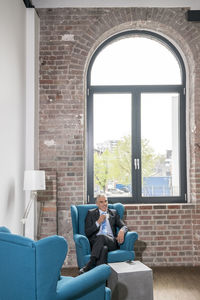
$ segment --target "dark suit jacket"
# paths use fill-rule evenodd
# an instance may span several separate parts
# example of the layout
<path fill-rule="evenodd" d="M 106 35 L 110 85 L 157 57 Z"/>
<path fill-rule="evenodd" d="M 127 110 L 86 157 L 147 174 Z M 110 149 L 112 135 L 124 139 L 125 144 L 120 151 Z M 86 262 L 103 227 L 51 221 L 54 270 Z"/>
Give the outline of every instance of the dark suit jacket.
<path fill-rule="evenodd" d="M 100 215 L 99 210 L 98 208 L 90 210 L 89 210 L 85 220 L 85 233 L 91 243 L 96 237 L 96 235 L 100 229 L 100 227 L 101 226 L 97 227 L 96 222 L 98 219 Z M 126 234 L 127 230 L 128 232 L 128 229 L 122 220 L 121 220 L 119 215 L 116 210 L 112 209 L 108 209 L 107 213 L 109 214 L 109 220 L 110 224 L 114 237 L 118 236 L 116 231 L 118 227 L 120 230 L 123 226 Z"/>

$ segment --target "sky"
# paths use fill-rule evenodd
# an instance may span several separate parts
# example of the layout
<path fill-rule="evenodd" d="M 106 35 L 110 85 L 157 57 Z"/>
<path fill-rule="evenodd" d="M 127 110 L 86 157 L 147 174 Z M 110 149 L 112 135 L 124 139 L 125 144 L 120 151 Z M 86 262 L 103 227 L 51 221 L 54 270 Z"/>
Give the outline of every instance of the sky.
<path fill-rule="evenodd" d="M 102 84 L 131 84 L 129 85 L 138 84 L 180 84 L 181 82 L 180 70 L 179 65 L 174 55 L 167 47 L 159 42 L 149 38 L 139 37 L 128 37 L 117 41 L 110 44 L 103 49 L 96 58 L 92 68 L 91 78 L 91 84 L 95 85 Z"/>
<path fill-rule="evenodd" d="M 175 57 L 167 47 L 156 41 L 148 38 L 134 37 L 119 40 L 104 48 L 97 57 L 93 65 L 91 76 L 91 83 L 96 85 L 103 84 L 101 85 L 111 84 L 115 85 L 124 84 L 177 84 L 181 84 L 181 78 L 179 65 Z M 176 119 L 178 98 L 178 94 L 156 94 L 142 94 L 141 108 L 142 130 L 142 138 L 147 138 L 150 142 L 151 146 L 157 150 L 157 153 L 165 154 L 166 150 L 172 149 L 173 126 L 178 126 Z M 126 135 L 130 134 L 131 122 L 131 94 L 106 95 L 96 94 L 94 97 L 94 144 L 109 140 L 118 139 Z"/>

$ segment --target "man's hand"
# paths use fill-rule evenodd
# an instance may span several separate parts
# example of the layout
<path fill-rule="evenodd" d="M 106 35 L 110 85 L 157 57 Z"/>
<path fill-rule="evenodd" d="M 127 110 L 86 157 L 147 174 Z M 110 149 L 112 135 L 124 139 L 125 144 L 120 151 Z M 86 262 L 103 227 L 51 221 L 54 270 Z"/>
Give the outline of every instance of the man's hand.
<path fill-rule="evenodd" d="M 121 229 L 118 234 L 117 238 L 116 239 L 119 244 L 122 244 L 124 241 L 124 231 Z"/>
<path fill-rule="evenodd" d="M 106 219 L 106 214 L 101 214 L 98 220 L 96 221 L 100 224 L 99 225 Z"/>

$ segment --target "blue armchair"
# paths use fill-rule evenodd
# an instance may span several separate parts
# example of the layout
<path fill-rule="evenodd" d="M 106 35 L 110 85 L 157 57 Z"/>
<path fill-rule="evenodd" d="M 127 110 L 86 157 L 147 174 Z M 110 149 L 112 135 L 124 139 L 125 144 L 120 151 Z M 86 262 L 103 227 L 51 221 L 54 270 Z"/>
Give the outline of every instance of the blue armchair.
<path fill-rule="evenodd" d="M 4 230 L 5 227 L 0 227 L 0 300 L 68 300 L 72 299 L 89 300 L 110 300 L 111 293 L 109 288 L 105 287 L 105 283 L 110 274 L 110 268 L 106 265 L 102 265 L 82 275 L 75 277 L 70 277 L 60 276 L 60 271 L 67 253 L 68 247 L 64 238 L 57 236 L 48 237 L 36 242 L 28 238 L 9 233 L 9 230 Z"/>
<path fill-rule="evenodd" d="M 91 250 L 89 241 L 85 234 L 85 220 L 88 210 L 98 207 L 94 204 L 87 205 L 76 205 L 78 206 L 72 205 L 71 208 L 71 212 L 73 232 L 73 237 L 75 244 L 76 248 L 77 262 L 79 268 L 81 268 L 90 260 Z M 120 249 L 113 251 L 108 252 L 108 263 L 118 262 L 130 260 L 134 260 L 135 256 L 134 249 L 134 243 L 138 238 L 138 234 L 135 232 L 127 232 L 126 234 L 124 244 L 120 245 Z M 107 206 L 111 209 L 116 209 L 121 218 L 123 218 L 124 212 L 124 207 L 120 202 L 115 204 L 110 204 Z"/>

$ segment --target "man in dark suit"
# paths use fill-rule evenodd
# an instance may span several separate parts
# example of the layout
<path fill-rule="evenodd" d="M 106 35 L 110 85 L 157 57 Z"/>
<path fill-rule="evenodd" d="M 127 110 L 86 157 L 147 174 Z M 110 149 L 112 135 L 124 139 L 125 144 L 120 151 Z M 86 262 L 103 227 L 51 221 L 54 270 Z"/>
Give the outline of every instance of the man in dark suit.
<path fill-rule="evenodd" d="M 119 215 L 116 210 L 112 209 L 108 209 L 108 203 L 106 195 L 98 195 L 96 200 L 96 204 L 99 208 L 89 210 L 85 220 L 85 232 L 90 242 L 91 248 L 91 256 L 90 260 L 87 265 L 80 269 L 80 275 L 88 271 L 94 267 L 103 263 L 107 263 L 107 257 L 108 251 L 112 251 L 118 249 L 120 244 L 124 242 L 124 237 L 128 229 L 122 220 L 121 220 Z M 118 235 L 116 230 L 118 226 L 119 230 Z"/>

